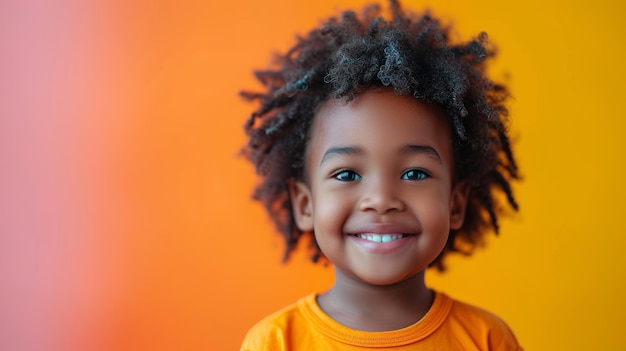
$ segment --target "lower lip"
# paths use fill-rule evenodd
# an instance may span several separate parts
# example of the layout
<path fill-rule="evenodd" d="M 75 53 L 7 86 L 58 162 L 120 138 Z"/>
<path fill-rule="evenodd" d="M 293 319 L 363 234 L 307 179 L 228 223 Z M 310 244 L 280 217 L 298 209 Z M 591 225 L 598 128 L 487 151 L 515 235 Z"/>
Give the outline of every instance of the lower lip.
<path fill-rule="evenodd" d="M 355 235 L 350 235 L 349 238 L 353 240 L 356 245 L 368 252 L 373 253 L 391 253 L 400 249 L 406 245 L 417 236 L 413 235 L 409 235 L 399 239 L 386 242 L 380 242 L 370 241 L 359 237 Z"/>

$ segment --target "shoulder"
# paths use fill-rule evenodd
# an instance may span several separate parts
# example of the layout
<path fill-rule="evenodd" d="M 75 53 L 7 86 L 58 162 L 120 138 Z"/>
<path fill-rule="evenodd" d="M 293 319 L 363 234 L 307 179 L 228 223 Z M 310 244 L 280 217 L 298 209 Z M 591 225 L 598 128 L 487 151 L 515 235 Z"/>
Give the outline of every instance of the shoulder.
<path fill-rule="evenodd" d="M 290 335 L 293 328 L 300 324 L 306 323 L 305 318 L 303 317 L 299 307 L 305 301 L 314 297 L 312 294 L 301 299 L 297 302 L 287 306 L 267 316 L 255 324 L 247 333 L 241 347 L 241 351 L 258 350 L 288 350 L 290 342 Z"/>
<path fill-rule="evenodd" d="M 522 350 L 513 332 L 503 319 L 492 313 L 484 309 L 456 300 L 451 299 L 452 305 L 447 323 L 449 327 L 461 332 L 468 334 L 476 342 L 491 350 Z"/>
<path fill-rule="evenodd" d="M 498 329 L 506 326 L 505 322 L 499 317 L 491 312 L 481 308 L 455 299 L 451 299 L 452 301 L 451 318 L 455 318 L 462 322 L 476 324 Z"/>

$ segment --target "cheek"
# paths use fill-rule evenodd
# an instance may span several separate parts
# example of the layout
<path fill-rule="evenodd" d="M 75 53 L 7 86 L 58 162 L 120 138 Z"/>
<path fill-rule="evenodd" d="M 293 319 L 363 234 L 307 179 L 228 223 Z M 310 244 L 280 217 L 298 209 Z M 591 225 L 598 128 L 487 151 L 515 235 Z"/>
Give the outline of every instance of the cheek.
<path fill-rule="evenodd" d="M 428 230 L 448 233 L 450 226 L 449 202 L 448 200 L 449 196 L 443 192 L 434 192 L 430 194 L 429 201 L 422 197 L 421 200 L 416 201 L 415 204 L 417 211 L 418 218 L 424 229 Z"/>
<path fill-rule="evenodd" d="M 352 210 L 352 205 L 347 196 L 340 196 L 337 194 L 327 193 L 320 196 L 318 196 L 315 202 L 314 213 L 315 230 L 331 230 L 336 231 L 342 229 L 343 225 L 349 216 Z"/>
<path fill-rule="evenodd" d="M 350 213 L 345 201 L 337 196 L 328 195 L 316 198 L 313 214 L 314 214 L 314 234 L 317 242 L 323 254 L 336 264 L 340 261 L 341 254 L 343 246 L 344 234 L 344 225 Z"/>

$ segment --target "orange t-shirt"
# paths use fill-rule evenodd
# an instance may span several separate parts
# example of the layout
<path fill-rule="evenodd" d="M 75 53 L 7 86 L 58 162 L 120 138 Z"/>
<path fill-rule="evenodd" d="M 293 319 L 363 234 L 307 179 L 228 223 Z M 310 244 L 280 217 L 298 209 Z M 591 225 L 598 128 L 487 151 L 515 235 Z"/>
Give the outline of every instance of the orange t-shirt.
<path fill-rule="evenodd" d="M 368 332 L 351 329 L 337 322 L 324 313 L 317 304 L 315 294 L 308 295 L 297 302 L 263 319 L 248 332 L 241 347 L 241 351 L 278 350 L 360 350 L 367 349 L 410 350 L 522 350 L 510 328 L 498 317 L 488 312 L 473 306 L 453 300 L 443 293 L 436 293 L 432 307 L 420 321 L 403 329 L 381 332 Z"/>

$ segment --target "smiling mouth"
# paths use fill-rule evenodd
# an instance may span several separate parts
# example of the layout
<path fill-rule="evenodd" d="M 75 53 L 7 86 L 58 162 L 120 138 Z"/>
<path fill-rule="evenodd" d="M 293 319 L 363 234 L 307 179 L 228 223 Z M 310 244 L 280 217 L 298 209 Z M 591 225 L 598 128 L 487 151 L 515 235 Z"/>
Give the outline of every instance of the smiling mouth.
<path fill-rule="evenodd" d="M 392 241 L 401 239 L 405 237 L 406 237 L 410 236 L 406 234 L 356 234 L 355 236 L 362 239 L 369 241 L 381 243 L 391 242 Z"/>

